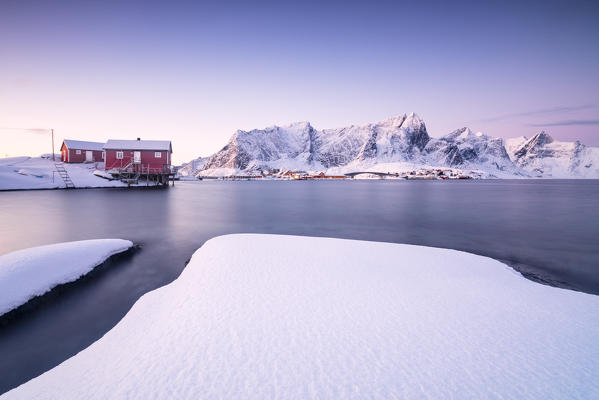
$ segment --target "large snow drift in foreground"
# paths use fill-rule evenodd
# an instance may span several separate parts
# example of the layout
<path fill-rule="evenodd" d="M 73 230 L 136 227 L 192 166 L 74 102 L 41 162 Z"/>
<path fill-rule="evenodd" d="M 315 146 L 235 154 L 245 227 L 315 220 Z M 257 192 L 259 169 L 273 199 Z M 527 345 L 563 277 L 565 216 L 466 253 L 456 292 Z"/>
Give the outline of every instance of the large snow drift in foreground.
<path fill-rule="evenodd" d="M 232 235 L 212 239 L 197 251 L 180 277 L 171 284 L 143 296 L 119 324 L 93 345 L 50 371 L 8 393 L 5 398 L 49 399 L 112 398 L 161 399 L 368 398 L 479 398 L 544 399 L 599 398 L 599 297 L 550 287 L 531 282 L 495 260 L 456 251 L 415 246 L 332 239 L 258 235 Z"/>
<path fill-rule="evenodd" d="M 89 272 L 112 255 L 122 252 L 133 246 L 131 241 L 119 239 L 97 239 L 54 244 L 19 250 L 0 256 L 0 316 L 25 303 L 32 298 L 43 294 L 60 284 L 74 281 Z"/>

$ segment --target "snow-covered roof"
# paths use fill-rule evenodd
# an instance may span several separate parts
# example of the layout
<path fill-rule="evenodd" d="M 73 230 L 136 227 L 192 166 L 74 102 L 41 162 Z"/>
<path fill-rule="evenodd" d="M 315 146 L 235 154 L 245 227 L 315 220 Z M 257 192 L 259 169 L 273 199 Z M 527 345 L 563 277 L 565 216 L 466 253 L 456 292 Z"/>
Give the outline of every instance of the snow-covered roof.
<path fill-rule="evenodd" d="M 104 143 L 100 142 L 95 142 L 83 141 L 66 139 L 62 142 L 70 149 L 90 150 L 101 151 L 103 150 Z"/>
<path fill-rule="evenodd" d="M 151 140 L 108 140 L 103 147 L 105 149 L 132 150 L 149 150 L 168 151 L 172 151 L 171 141 Z"/>

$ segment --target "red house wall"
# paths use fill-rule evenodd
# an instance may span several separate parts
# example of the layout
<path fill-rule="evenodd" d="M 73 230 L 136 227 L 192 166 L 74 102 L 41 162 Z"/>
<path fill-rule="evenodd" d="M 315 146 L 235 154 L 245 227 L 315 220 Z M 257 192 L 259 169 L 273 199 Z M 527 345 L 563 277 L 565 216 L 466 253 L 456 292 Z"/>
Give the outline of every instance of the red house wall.
<path fill-rule="evenodd" d="M 76 149 L 71 149 L 67 148 L 67 146 L 63 144 L 61 148 L 61 161 L 71 163 L 82 163 L 86 161 L 86 150 L 80 150 L 82 154 L 76 154 Z M 102 157 L 102 151 L 92 150 L 92 162 L 100 162 L 104 161 Z"/>
<path fill-rule="evenodd" d="M 140 165 L 144 168 L 142 169 L 146 171 L 149 165 L 151 172 L 159 173 L 163 171 L 163 165 L 170 165 L 171 161 L 171 152 L 167 151 L 141 150 L 141 161 Z M 106 156 L 105 169 L 107 170 L 124 167 L 132 163 L 134 155 L 134 151 L 130 150 L 120 150 L 106 149 Z M 117 159 L 116 156 L 117 151 L 123 151 L 123 159 Z M 161 153 L 161 157 L 156 159 L 155 155 L 157 152 Z"/>

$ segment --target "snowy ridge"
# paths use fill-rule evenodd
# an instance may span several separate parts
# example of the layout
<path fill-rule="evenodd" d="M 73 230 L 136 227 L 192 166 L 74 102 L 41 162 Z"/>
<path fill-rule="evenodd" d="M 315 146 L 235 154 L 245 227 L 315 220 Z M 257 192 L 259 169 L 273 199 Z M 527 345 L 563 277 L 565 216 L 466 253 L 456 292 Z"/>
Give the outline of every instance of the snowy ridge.
<path fill-rule="evenodd" d="M 111 256 L 124 251 L 132 247 L 133 243 L 127 240 L 117 239 L 97 239 L 54 244 L 19 250 L 0 256 L 0 316 L 13 309 L 18 307 L 34 297 L 42 295 L 58 285 L 74 281 L 88 273 Z"/>
<path fill-rule="evenodd" d="M 542 177 L 565 178 L 599 178 L 599 148 L 585 146 L 578 141 L 574 142 L 560 142 L 556 141 L 548 134 L 543 131 L 523 142 L 513 150 L 512 158 L 518 166 L 529 171 L 535 176 Z"/>
<path fill-rule="evenodd" d="M 272 169 L 316 171 L 324 171 L 330 174 L 369 170 L 384 171 L 401 173 L 413 169 L 445 167 L 480 171 L 482 176 L 503 178 L 524 177 L 540 177 L 599 178 L 597 149 L 585 146 L 579 143 L 562 143 L 551 140 L 536 141 L 535 147 L 527 144 L 542 133 L 528 140 L 524 137 L 505 140 L 472 131 L 465 126 L 440 138 L 429 137 L 424 121 L 415 113 L 401 115 L 371 124 L 333 129 L 316 130 L 309 122 L 302 122 L 279 127 L 275 126 L 259 130 L 246 131 L 238 130 L 223 149 L 208 158 L 199 174 L 217 176 L 241 174 L 255 174 Z"/>
<path fill-rule="evenodd" d="M 409 245 L 320 238 L 267 235 L 228 235 L 209 240 L 196 252 L 182 274 L 174 282 L 142 296 L 119 323 L 91 346 L 44 374 L 1 396 L 2 399 L 96 399 L 117 398 L 140 399 L 303 399 L 310 398 L 337 399 L 422 399 L 470 398 L 475 399 L 599 399 L 599 297 L 538 284 L 528 280 L 496 260 L 452 250 Z"/>
<path fill-rule="evenodd" d="M 182 164 L 178 170 L 178 174 L 185 177 L 192 177 L 196 175 L 203 167 L 208 160 L 208 157 L 199 157 L 191 161 L 183 164 Z"/>
<path fill-rule="evenodd" d="M 439 139 L 432 139 L 427 145 L 425 149 L 428 153 L 429 159 L 433 161 L 435 165 L 479 169 L 492 172 L 498 175 L 506 174 L 511 175 L 527 175 L 510 161 L 503 139 L 490 137 L 480 132 L 475 133 L 465 126 Z"/>

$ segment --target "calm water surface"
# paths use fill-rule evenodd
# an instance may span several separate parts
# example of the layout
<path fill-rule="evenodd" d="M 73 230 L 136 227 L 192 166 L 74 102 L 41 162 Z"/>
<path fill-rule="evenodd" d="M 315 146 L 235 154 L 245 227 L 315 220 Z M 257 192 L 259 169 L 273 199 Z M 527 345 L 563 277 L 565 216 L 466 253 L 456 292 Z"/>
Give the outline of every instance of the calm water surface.
<path fill-rule="evenodd" d="M 182 182 L 167 190 L 124 190 L 119 189 L 10 192 L 0 193 L 0 254 L 23 248 L 57 242 L 97 238 L 118 238 L 129 239 L 142 246 L 141 250 L 108 266 L 96 275 L 0 328 L 0 394 L 48 370 L 96 341 L 122 318 L 140 296 L 175 279 L 195 250 L 212 237 L 223 234 L 253 232 L 321 236 L 416 244 L 464 250 L 506 261 L 537 279 L 599 295 L 599 181 L 500 181 L 456 182 L 357 181 L 343 182 Z"/>

